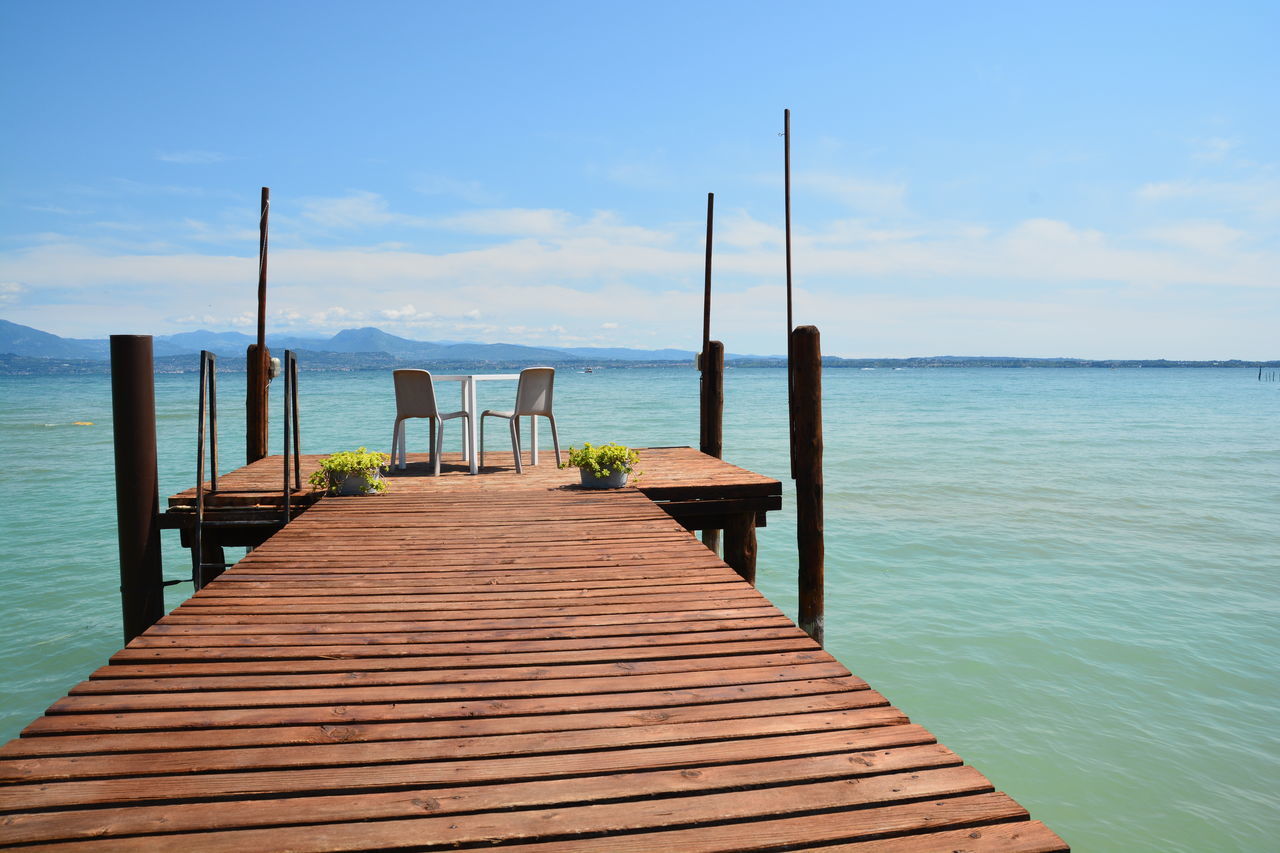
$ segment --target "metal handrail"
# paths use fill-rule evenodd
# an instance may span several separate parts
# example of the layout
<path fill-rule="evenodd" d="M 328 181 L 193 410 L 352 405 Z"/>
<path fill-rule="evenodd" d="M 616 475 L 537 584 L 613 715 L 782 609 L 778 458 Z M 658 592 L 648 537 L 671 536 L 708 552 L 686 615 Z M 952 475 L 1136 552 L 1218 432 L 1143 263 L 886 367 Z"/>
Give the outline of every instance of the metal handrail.
<path fill-rule="evenodd" d="M 286 350 L 283 365 L 284 382 L 283 399 L 283 419 L 282 424 L 284 451 L 283 456 L 283 499 L 284 521 L 289 523 L 292 512 L 292 491 L 290 481 L 290 470 L 292 466 L 294 488 L 301 489 L 300 444 L 298 405 L 298 368 L 296 354 L 291 350 Z"/>
<path fill-rule="evenodd" d="M 204 487 L 206 432 L 206 422 L 208 427 L 208 441 L 211 465 L 210 478 L 210 495 L 218 491 L 218 457 L 216 391 L 216 354 L 203 349 L 200 354 L 197 463 L 196 480 L 196 514 L 192 546 L 192 582 L 197 591 L 204 586 L 204 569 L 216 567 L 203 562 L 204 517 L 205 492 Z"/>

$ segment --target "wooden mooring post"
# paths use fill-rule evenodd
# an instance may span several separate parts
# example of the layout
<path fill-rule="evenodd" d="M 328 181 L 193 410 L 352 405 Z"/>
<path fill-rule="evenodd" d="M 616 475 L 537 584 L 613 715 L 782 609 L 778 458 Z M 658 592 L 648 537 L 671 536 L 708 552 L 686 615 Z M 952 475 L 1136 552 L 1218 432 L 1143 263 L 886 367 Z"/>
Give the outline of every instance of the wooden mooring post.
<path fill-rule="evenodd" d="M 125 642 L 129 642 L 164 616 L 162 564 L 160 531 L 153 349 L 152 337 L 148 335 L 112 335 L 110 341 L 116 494 L 120 567 L 120 584 Z"/>
<path fill-rule="evenodd" d="M 794 375 L 793 392 L 795 481 L 797 522 L 799 612 L 798 624 L 820 644 L 824 641 L 824 561 L 825 555 L 823 505 L 823 442 L 821 404 L 821 358 L 819 329 L 814 326 L 799 326 L 791 333 L 791 344 Z"/>

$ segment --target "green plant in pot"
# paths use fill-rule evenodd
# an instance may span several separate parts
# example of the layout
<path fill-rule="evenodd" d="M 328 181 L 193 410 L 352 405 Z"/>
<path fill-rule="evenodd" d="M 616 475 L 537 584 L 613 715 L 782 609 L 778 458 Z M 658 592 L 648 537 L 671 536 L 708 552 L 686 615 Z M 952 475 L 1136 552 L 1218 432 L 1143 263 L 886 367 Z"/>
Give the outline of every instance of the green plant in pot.
<path fill-rule="evenodd" d="M 326 457 L 320 461 L 320 467 L 311 474 L 309 481 L 311 485 L 333 495 L 355 495 L 385 492 L 386 484 L 381 475 L 382 469 L 391 462 L 388 454 L 368 451 L 364 446 L 355 451 L 343 451 Z"/>
<path fill-rule="evenodd" d="M 584 487 L 601 489 L 622 487 L 626 485 L 629 475 L 634 472 L 638 478 L 640 474 L 635 467 L 639 460 L 639 454 L 633 449 L 613 443 L 596 446 L 585 442 L 581 449 L 570 447 L 568 451 L 568 461 L 560 467 L 576 467 L 580 469 L 581 482 Z"/>

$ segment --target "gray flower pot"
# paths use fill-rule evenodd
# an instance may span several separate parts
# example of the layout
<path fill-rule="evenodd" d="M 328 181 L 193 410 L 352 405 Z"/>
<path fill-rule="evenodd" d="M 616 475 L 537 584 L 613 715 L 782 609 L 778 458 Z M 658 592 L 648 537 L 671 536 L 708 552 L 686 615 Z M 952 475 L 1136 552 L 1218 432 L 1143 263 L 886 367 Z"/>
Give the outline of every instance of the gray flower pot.
<path fill-rule="evenodd" d="M 629 472 L 621 471 L 611 473 L 603 477 L 597 477 L 593 472 L 586 468 L 580 468 L 581 483 L 584 488 L 597 489 L 604 489 L 619 488 L 625 486 L 628 480 Z"/>
<path fill-rule="evenodd" d="M 371 476 L 361 473 L 355 473 L 347 476 L 337 487 L 336 494 L 340 496 L 351 496 L 377 493 L 373 485 L 376 479 L 379 479 L 377 473 Z"/>

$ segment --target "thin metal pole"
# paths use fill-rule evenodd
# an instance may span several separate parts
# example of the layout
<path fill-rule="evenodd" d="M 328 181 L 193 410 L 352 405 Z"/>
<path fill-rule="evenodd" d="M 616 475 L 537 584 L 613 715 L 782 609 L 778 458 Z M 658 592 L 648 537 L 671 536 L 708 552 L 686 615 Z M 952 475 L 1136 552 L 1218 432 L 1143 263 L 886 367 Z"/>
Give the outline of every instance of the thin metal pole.
<path fill-rule="evenodd" d="M 292 400 L 294 467 L 294 482 L 297 488 L 301 489 L 300 464 L 300 437 L 298 399 L 298 363 L 296 353 L 292 351 L 288 351 L 289 362 L 291 366 L 290 387 Z"/>
<path fill-rule="evenodd" d="M 790 157 L 790 109 L 784 109 L 784 190 L 785 212 L 785 245 L 787 332 L 788 340 L 794 327 L 792 303 L 792 252 L 791 229 L 791 180 Z"/>
<path fill-rule="evenodd" d="M 267 290 L 268 242 L 268 224 L 270 203 L 269 198 L 270 191 L 268 187 L 262 187 L 261 192 L 260 215 L 260 242 L 258 288 L 257 339 L 257 344 L 260 349 L 265 346 L 266 300 Z"/>
<path fill-rule="evenodd" d="M 788 417 L 791 473 L 792 479 L 796 479 L 797 465 L 795 431 L 795 404 L 792 330 L 794 329 L 792 299 L 792 251 L 791 228 L 791 180 L 790 157 L 790 109 L 784 109 L 784 184 L 785 224 L 786 309 L 788 366 L 787 371 L 788 397 Z"/>
<path fill-rule="evenodd" d="M 196 467 L 196 516 L 192 542 L 192 579 L 195 590 L 200 590 L 203 585 L 203 542 L 204 486 L 206 432 L 206 415 L 208 402 L 208 375 L 211 368 L 212 354 L 208 351 L 202 351 L 200 361 L 198 407 L 198 439 Z"/>
<path fill-rule="evenodd" d="M 150 335 L 112 335 L 110 339 L 112 403 L 121 596 L 124 637 L 127 644 L 164 616 L 162 560 L 160 537 L 156 425 L 155 410 L 153 343 Z"/>
<path fill-rule="evenodd" d="M 710 339 L 712 284 L 713 226 L 714 212 L 714 193 L 709 192 L 707 199 L 707 212 L 705 253 L 704 298 L 702 352 L 705 359 Z"/>
<path fill-rule="evenodd" d="M 286 349 L 284 363 L 284 390 L 282 394 L 283 402 L 282 432 L 283 438 L 283 499 L 284 519 L 287 524 L 291 519 L 290 456 L 291 430 L 291 407 L 292 399 L 290 386 L 292 381 L 290 367 L 291 351 Z"/>
<path fill-rule="evenodd" d="M 216 375 L 216 356 L 210 352 L 208 381 L 209 393 L 209 427 L 210 433 L 209 440 L 211 471 L 210 470 L 211 491 L 216 492 L 218 488 L 218 431 L 217 408 Z"/>

